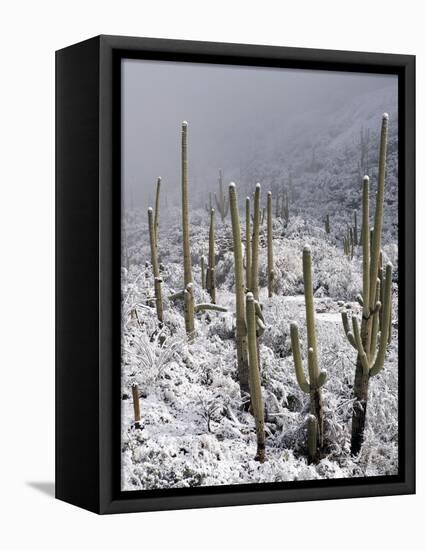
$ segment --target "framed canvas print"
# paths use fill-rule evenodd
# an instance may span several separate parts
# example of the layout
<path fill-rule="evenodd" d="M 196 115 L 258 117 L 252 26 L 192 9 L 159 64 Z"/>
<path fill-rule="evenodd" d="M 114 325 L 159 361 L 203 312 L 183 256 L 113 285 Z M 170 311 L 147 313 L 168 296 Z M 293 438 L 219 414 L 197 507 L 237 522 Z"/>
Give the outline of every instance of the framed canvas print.
<path fill-rule="evenodd" d="M 414 343 L 415 301 L 414 261 L 415 65 L 413 56 L 105 36 L 100 36 L 56 52 L 56 240 L 57 244 L 56 423 L 56 497 L 99 513 L 108 513 L 414 493 L 415 486 Z"/>

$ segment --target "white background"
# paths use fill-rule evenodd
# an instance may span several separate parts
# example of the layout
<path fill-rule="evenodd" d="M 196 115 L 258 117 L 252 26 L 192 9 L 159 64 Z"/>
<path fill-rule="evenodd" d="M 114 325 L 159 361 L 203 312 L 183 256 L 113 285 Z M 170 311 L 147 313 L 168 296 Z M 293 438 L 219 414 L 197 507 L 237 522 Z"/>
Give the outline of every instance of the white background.
<path fill-rule="evenodd" d="M 423 187 L 425 68 L 423 15 L 420 0 L 290 1 L 176 1 L 82 0 L 26 1 L 2 3 L 0 23 L 1 58 L 0 105 L 1 258 L 0 465 L 0 545 L 4 548 L 141 548 L 145 549 L 180 548 L 297 548 L 352 549 L 422 547 L 424 511 L 424 394 L 418 396 L 418 495 L 367 499 L 99 517 L 51 498 L 54 469 L 54 50 L 98 34 L 110 34 L 400 53 L 417 54 L 417 166 L 418 242 L 424 236 Z M 418 388 L 424 388 L 423 353 L 418 354 Z M 424 308 L 424 292 L 418 287 L 418 309 Z M 422 284 L 423 254 L 418 255 L 419 280 Z M 424 324 L 419 322 L 419 342 Z"/>

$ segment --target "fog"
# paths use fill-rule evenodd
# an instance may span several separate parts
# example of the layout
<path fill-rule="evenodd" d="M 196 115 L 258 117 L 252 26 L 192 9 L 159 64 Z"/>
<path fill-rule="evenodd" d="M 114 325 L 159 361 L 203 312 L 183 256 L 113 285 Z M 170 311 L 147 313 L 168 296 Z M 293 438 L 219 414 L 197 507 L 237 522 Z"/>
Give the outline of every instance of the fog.
<path fill-rule="evenodd" d="M 396 80 L 394 76 L 275 68 L 240 67 L 220 65 L 132 60 L 124 60 L 123 65 L 122 94 L 122 172 L 126 205 L 145 207 L 150 202 L 157 177 L 163 177 L 163 189 L 177 200 L 180 180 L 180 143 L 181 121 L 188 121 L 189 178 L 193 197 L 215 188 L 219 169 L 223 170 L 225 181 L 238 180 L 244 167 L 252 158 L 276 154 L 287 149 L 296 134 L 306 146 L 310 146 L 313 129 L 331 124 L 335 112 L 342 109 L 355 98 L 367 97 L 370 92 L 391 87 L 396 94 Z"/>

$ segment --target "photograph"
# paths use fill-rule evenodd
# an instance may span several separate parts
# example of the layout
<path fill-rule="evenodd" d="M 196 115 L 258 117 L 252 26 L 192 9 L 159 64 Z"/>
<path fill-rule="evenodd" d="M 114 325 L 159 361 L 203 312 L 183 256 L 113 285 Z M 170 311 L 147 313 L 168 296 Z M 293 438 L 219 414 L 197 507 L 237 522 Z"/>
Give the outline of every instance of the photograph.
<path fill-rule="evenodd" d="M 398 76 L 370 73 L 131 59 L 122 59 L 121 68 L 121 491 L 136 491 L 397 475 L 399 470 L 398 367 Z"/>

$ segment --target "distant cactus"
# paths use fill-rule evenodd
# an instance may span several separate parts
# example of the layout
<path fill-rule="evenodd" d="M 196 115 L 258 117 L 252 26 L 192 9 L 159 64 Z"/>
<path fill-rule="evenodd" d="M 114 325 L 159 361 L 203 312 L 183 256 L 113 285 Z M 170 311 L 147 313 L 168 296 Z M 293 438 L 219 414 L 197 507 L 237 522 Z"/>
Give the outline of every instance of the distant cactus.
<path fill-rule="evenodd" d="M 343 246 L 344 254 L 349 258 L 347 259 L 352 260 L 354 256 L 354 244 L 353 229 L 350 227 L 348 227 L 346 233 L 343 237 Z"/>
<path fill-rule="evenodd" d="M 303 266 L 304 288 L 307 328 L 308 365 L 309 381 L 306 380 L 303 368 L 299 340 L 298 327 L 296 323 L 291 323 L 290 328 L 292 350 L 297 381 L 302 391 L 310 394 L 310 404 L 311 412 L 316 419 L 316 423 L 308 422 L 308 428 L 309 432 L 308 436 L 309 460 L 312 461 L 315 459 L 317 450 L 321 448 L 323 444 L 323 417 L 321 389 L 326 380 L 326 371 L 319 368 L 317 350 L 314 305 L 311 262 L 311 254 L 310 249 L 307 245 L 303 251 Z M 315 437 L 312 432 L 313 428 L 315 431 Z M 314 446 L 312 441 L 316 441 Z"/>
<path fill-rule="evenodd" d="M 265 441 L 264 418 L 264 407 L 261 390 L 260 371 L 258 361 L 257 336 L 256 332 L 257 326 L 255 300 L 253 294 L 249 292 L 246 296 L 246 310 L 247 324 L 248 346 L 249 368 L 249 383 L 251 398 L 251 403 L 255 421 L 257 440 L 257 453 L 255 459 L 262 463 L 265 459 Z"/>
<path fill-rule="evenodd" d="M 281 216 L 283 220 L 287 223 L 289 222 L 289 198 L 288 193 L 284 190 L 282 195 L 281 208 Z"/>
<path fill-rule="evenodd" d="M 268 285 L 268 298 L 272 297 L 273 292 L 274 280 L 273 252 L 272 214 L 272 194 L 270 190 L 267 196 L 267 263 Z"/>
<path fill-rule="evenodd" d="M 330 219 L 329 214 L 327 214 L 325 220 L 325 230 L 326 234 L 330 234 Z"/>
<path fill-rule="evenodd" d="M 236 344 L 237 352 L 238 372 L 240 387 L 242 392 L 249 393 L 248 368 L 247 332 L 246 321 L 245 298 L 245 289 L 243 273 L 243 266 L 242 247 L 239 214 L 236 187 L 233 181 L 229 186 L 229 200 L 231 217 L 233 241 L 235 281 L 236 307 Z M 247 199 L 247 218 L 249 221 L 249 199 Z M 249 264 L 247 259 L 247 265 Z"/>
<path fill-rule="evenodd" d="M 352 315 L 352 329 L 346 312 L 342 313 L 343 326 L 349 342 L 358 351 L 354 384 L 354 393 L 355 401 L 353 407 L 351 446 L 352 455 L 357 455 L 363 445 L 367 406 L 369 380 L 383 369 L 387 347 L 390 336 L 392 293 L 392 264 L 387 264 L 384 277 L 380 267 L 382 261 L 381 250 L 381 239 L 383 220 L 387 141 L 388 133 L 388 115 L 384 114 L 382 120 L 379 156 L 378 186 L 377 190 L 373 234 L 369 228 L 369 180 L 368 176 L 363 177 L 362 210 L 363 286 L 363 290 L 359 300 L 363 310 L 360 327 L 356 317 Z"/>
<path fill-rule="evenodd" d="M 210 216 L 209 239 L 208 265 L 207 269 L 206 278 L 206 287 L 211 297 L 212 303 L 216 303 L 216 283 L 215 260 L 215 238 L 214 223 L 215 213 L 214 209 L 211 209 Z"/>
<path fill-rule="evenodd" d="M 276 193 L 275 204 L 275 215 L 276 219 L 280 217 L 281 217 L 280 201 L 280 197 L 279 192 Z"/>
<path fill-rule="evenodd" d="M 219 174 L 219 191 L 218 198 L 215 193 L 215 200 L 217 209 L 220 214 L 222 222 L 226 218 L 229 208 L 229 203 L 225 193 L 223 189 L 223 181 L 222 172 L 220 169 Z"/>
<path fill-rule="evenodd" d="M 162 280 L 160 276 L 159 267 L 157 246 L 155 226 L 154 223 L 153 210 L 150 206 L 148 209 L 148 222 L 150 239 L 151 257 L 151 261 L 154 279 L 155 301 L 158 320 L 162 323 L 163 321 L 163 309 L 162 292 L 161 288 Z"/>
<path fill-rule="evenodd" d="M 355 210 L 354 213 L 354 226 L 353 230 L 354 234 L 354 246 L 358 246 L 358 231 L 357 214 L 357 210 Z"/>

